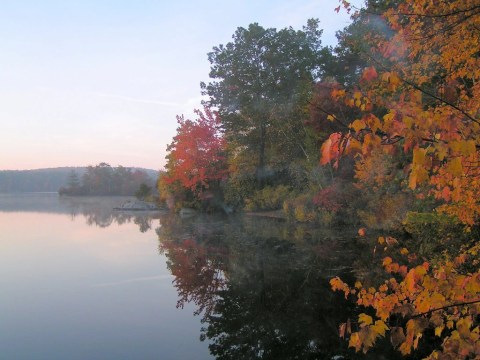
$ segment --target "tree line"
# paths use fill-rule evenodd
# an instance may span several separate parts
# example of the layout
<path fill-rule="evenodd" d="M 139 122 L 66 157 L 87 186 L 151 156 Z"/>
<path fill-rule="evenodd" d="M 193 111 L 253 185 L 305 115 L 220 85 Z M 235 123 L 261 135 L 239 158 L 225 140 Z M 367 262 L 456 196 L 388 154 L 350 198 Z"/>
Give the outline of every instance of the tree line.
<path fill-rule="evenodd" d="M 81 176 L 74 170 L 70 171 L 66 184 L 58 190 L 60 195 L 85 196 L 109 196 L 118 195 L 131 196 L 142 190 L 141 196 L 144 197 L 150 194 L 151 190 L 154 187 L 155 179 L 144 170 L 128 168 L 122 166 L 112 167 L 108 164 L 103 162 L 94 166 L 89 165 Z"/>
<path fill-rule="evenodd" d="M 29 170 L 0 170 L 0 193 L 12 193 L 35 192 L 57 192 L 59 188 L 67 182 L 68 177 L 72 170 L 82 175 L 85 170 L 83 167 L 62 167 L 60 168 L 52 168 Z"/>

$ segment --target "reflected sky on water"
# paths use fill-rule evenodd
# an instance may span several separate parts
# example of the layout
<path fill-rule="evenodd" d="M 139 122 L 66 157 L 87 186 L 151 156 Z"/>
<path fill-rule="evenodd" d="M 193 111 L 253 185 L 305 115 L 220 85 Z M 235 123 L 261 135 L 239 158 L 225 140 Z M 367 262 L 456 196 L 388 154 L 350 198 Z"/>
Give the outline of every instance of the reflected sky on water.
<path fill-rule="evenodd" d="M 380 341 L 377 352 L 365 356 L 353 353 L 338 336 L 338 324 L 356 316 L 359 311 L 339 294 L 331 291 L 328 281 L 336 274 L 347 280 L 353 279 L 354 271 L 368 273 L 372 263 L 361 260 L 362 245 L 354 241 L 355 229 L 328 229 L 254 217 L 197 215 L 184 218 L 164 212 L 132 212 L 112 211 L 128 198 L 60 198 L 55 194 L 0 195 L 0 288 L 0 353 L 4 359 L 325 359 L 397 359 Z"/>
<path fill-rule="evenodd" d="M 0 247 L 1 251 L 0 272 L 0 357 L 6 359 L 210 359 L 207 344 L 199 342 L 200 319 L 192 316 L 192 311 L 176 309 L 177 293 L 172 284 L 173 277 L 166 267 L 166 260 L 158 251 L 158 237 L 152 228 L 141 233 L 133 215 L 121 223 L 111 220 L 102 209 L 108 209 L 111 199 L 103 199 L 95 206 L 95 199 L 82 199 L 75 205 L 76 215 L 72 216 L 72 203 L 51 195 L 20 196 L 15 208 L 15 197 L 2 195 L 0 199 Z M 147 217 L 155 229 L 159 221 Z M 103 227 L 98 226 L 92 219 L 98 220 Z M 110 207 L 110 216 L 115 220 Z"/>

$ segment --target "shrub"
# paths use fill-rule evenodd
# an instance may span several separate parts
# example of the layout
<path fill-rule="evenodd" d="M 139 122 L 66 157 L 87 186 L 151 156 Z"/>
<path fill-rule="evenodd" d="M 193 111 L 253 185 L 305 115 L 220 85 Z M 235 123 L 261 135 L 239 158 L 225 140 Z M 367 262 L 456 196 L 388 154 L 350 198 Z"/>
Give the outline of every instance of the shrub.
<path fill-rule="evenodd" d="M 362 222 L 368 227 L 372 229 L 393 230 L 398 230 L 402 228 L 402 222 L 406 215 L 411 203 L 410 198 L 407 194 L 402 193 L 394 194 L 368 194 L 367 192 L 366 197 L 368 200 L 364 206 L 364 207 L 357 210 L 357 214 Z"/>
<path fill-rule="evenodd" d="M 293 199 L 286 200 L 283 205 L 283 209 L 288 219 L 292 221 L 305 222 L 313 222 L 317 220 L 317 215 L 310 194 L 303 194 Z"/>
<path fill-rule="evenodd" d="M 249 198 L 245 199 L 245 211 L 271 210 L 276 210 L 281 209 L 284 202 L 292 195 L 292 191 L 290 187 L 283 185 L 272 187 L 268 186 L 262 189 L 257 191 Z"/>
<path fill-rule="evenodd" d="M 403 223 L 405 231 L 407 231 L 414 239 L 422 241 L 433 242 L 439 239 L 450 240 L 462 233 L 463 227 L 458 221 L 451 217 L 443 214 L 434 213 L 430 213 L 408 212 Z"/>
<path fill-rule="evenodd" d="M 430 213 L 408 212 L 403 223 L 404 230 L 411 235 L 414 242 L 411 247 L 417 247 L 419 251 L 422 255 L 434 255 L 446 250 L 452 255 L 458 253 L 462 245 L 467 245 L 478 236 L 478 228 L 474 228 L 469 231 L 465 231 L 465 227 L 455 218 L 444 214 L 436 213 Z"/>

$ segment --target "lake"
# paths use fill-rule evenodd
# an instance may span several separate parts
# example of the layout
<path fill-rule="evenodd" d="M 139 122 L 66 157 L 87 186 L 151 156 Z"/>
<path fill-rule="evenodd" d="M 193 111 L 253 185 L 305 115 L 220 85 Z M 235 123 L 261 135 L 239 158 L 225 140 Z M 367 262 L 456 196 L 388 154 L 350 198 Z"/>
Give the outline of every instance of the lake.
<path fill-rule="evenodd" d="M 244 216 L 219 216 L 199 215 L 187 217 L 158 212 L 129 213 L 113 211 L 125 198 L 65 198 L 52 194 L 25 194 L 21 195 L 0 195 L 1 258 L 0 263 L 0 353 L 2 359 L 324 359 L 357 358 L 338 335 L 338 325 L 352 315 L 353 306 L 329 288 L 328 280 L 337 274 L 348 280 L 356 270 L 370 266 L 358 257 L 359 245 L 355 239 L 355 229 L 335 230 L 288 224 L 278 220 Z M 370 355 L 374 360 L 384 356 Z"/>

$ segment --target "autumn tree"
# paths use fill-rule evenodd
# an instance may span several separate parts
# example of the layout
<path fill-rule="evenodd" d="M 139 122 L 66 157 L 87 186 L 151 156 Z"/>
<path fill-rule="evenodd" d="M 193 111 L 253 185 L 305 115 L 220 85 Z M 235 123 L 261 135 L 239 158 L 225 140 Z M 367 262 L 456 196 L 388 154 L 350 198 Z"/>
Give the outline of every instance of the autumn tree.
<path fill-rule="evenodd" d="M 294 117 L 299 114 L 298 105 L 305 102 L 309 93 L 309 88 L 319 73 L 322 54 L 320 38 L 321 32 L 318 28 L 318 21 L 310 20 L 301 32 L 288 27 L 278 31 L 272 27 L 266 29 L 255 23 L 246 28 L 239 27 L 233 36 L 233 41 L 215 48 L 208 55 L 211 66 L 210 76 L 212 80 L 209 84 L 202 83 L 203 94 L 210 96 L 209 104 L 219 107 L 227 138 L 230 144 L 235 144 L 236 152 L 231 155 L 236 156 L 238 152 L 248 152 L 247 158 L 255 157 L 256 178 L 260 181 L 265 173 L 265 168 L 271 162 L 273 154 L 290 158 L 292 148 L 297 153 L 304 153 L 302 127 L 302 123 Z"/>
<path fill-rule="evenodd" d="M 171 188 L 177 186 L 190 190 L 198 197 L 204 196 L 207 190 L 218 189 L 220 181 L 226 177 L 227 173 L 225 157 L 225 140 L 220 127 L 220 119 L 218 113 L 211 110 L 206 106 L 203 111 L 196 110 L 197 119 L 193 120 L 185 119 L 183 115 L 177 117 L 178 124 L 177 133 L 172 142 L 166 149 L 169 153 L 166 157 L 168 161 L 166 166 L 167 172 L 162 177 L 162 181 Z"/>
<path fill-rule="evenodd" d="M 409 168 L 409 188 L 414 189 L 428 184 L 430 194 L 448 204 L 442 208 L 469 224 L 474 224 L 478 218 L 480 207 L 476 195 L 479 191 L 479 120 L 478 82 L 480 74 L 478 63 L 478 52 L 473 44 L 478 44 L 480 35 L 476 28 L 479 16 L 479 7 L 463 2 L 443 2 L 435 5 L 425 0 L 420 3 L 402 3 L 398 9 L 390 9 L 383 15 L 395 35 L 385 37 L 382 41 L 376 38 L 375 49 L 371 56 L 371 66 L 366 68 L 356 90 L 350 92 L 343 90 L 334 90 L 333 95 L 350 106 L 363 111 L 356 120 L 352 122 L 348 131 L 332 135 L 332 139 L 323 148 L 325 154 L 331 154 L 335 157 L 335 151 L 358 153 L 363 159 L 378 151 L 390 153 L 400 150 L 410 155 L 412 160 Z M 324 158 L 325 163 L 332 160 Z"/>
<path fill-rule="evenodd" d="M 322 163 L 336 162 L 341 155 L 352 154 L 357 159 L 356 172 L 360 181 L 371 181 L 376 162 L 371 159 L 391 156 L 404 170 L 403 188 L 412 192 L 420 200 L 433 196 L 439 203 L 437 209 L 467 226 L 465 231 L 474 231 L 478 228 L 480 213 L 480 117 L 479 84 L 480 4 L 477 0 L 451 1 L 416 0 L 397 2 L 396 6 L 384 8 L 374 21 L 383 24 L 385 33 L 364 38 L 369 44 L 369 66 L 365 68 L 355 89 L 334 89 L 332 95 L 345 104 L 360 111 L 358 117 L 351 122 L 348 129 L 333 133 L 322 147 Z M 332 280 L 332 287 L 356 299 L 358 305 L 366 309 L 353 325 L 348 322 L 339 328 L 342 335 L 348 335 L 350 345 L 358 350 L 368 351 L 378 338 L 389 335 L 393 346 L 405 355 L 410 354 L 422 344 L 422 339 L 430 332 L 441 341 L 427 359 L 471 359 L 480 357 L 479 315 L 480 311 L 480 277 L 478 257 L 478 238 L 433 260 L 419 259 L 405 248 L 401 248 L 396 261 L 390 256 L 384 256 L 383 265 L 390 276 L 379 286 L 364 286 L 360 281 L 351 287 L 337 278 Z M 395 247 L 398 242 L 392 237 L 379 237 L 378 242 L 385 248 Z M 374 181 L 385 181 L 390 173 L 377 172 L 378 176 Z"/>

